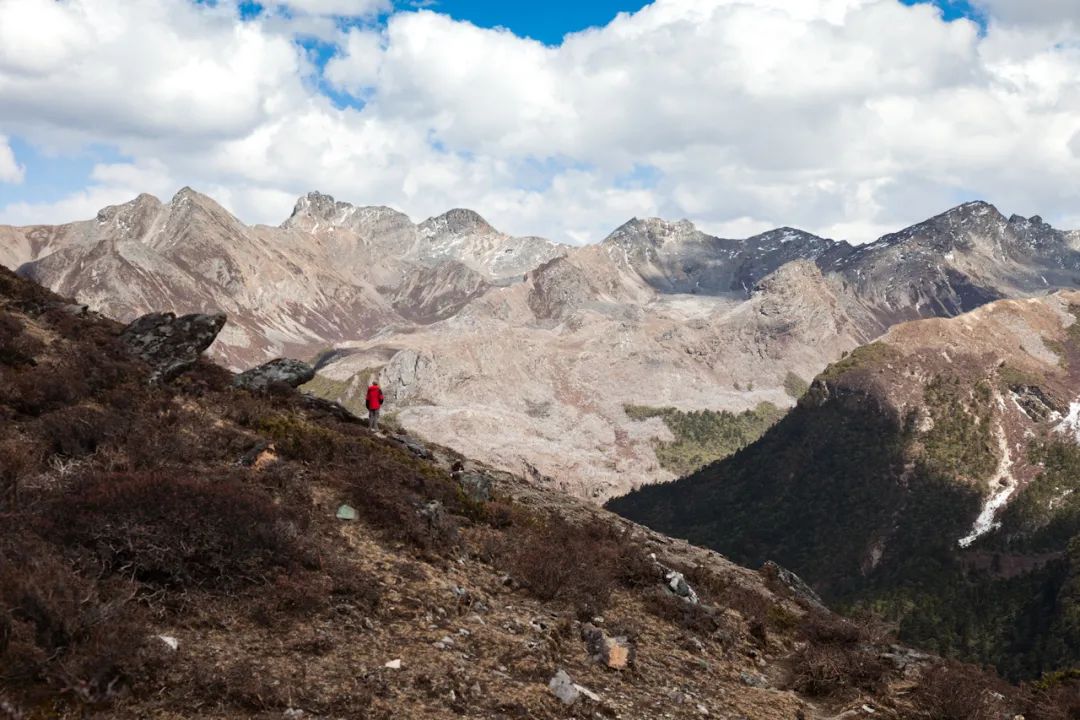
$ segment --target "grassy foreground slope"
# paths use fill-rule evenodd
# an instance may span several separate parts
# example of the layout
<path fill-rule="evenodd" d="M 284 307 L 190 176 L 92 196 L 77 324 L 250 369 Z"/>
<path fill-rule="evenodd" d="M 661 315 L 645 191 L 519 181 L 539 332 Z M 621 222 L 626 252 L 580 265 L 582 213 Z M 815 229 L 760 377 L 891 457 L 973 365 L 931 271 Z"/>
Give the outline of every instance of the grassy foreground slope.
<path fill-rule="evenodd" d="M 544 491 L 410 438 L 374 436 L 342 408 L 275 385 L 262 395 L 233 387 L 231 374 L 205 361 L 167 384 L 149 384 L 150 368 L 128 356 L 115 323 L 90 315 L 0 268 L 0 718 L 388 718 L 743 717 L 757 719 L 832 718 L 868 706 L 883 718 L 960 718 L 976 707 L 988 717 L 1056 718 L 1077 697 L 1072 689 L 1013 688 L 968 666 L 945 663 L 895 646 L 886 629 L 832 616 L 778 568 L 753 573 L 711 553 L 640 528 L 564 495 Z"/>

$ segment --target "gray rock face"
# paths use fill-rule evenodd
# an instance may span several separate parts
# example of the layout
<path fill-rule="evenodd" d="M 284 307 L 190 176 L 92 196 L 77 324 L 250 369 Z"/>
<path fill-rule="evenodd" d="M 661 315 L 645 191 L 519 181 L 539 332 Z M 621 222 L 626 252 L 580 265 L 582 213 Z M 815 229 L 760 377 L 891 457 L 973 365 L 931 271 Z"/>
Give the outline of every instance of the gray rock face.
<path fill-rule="evenodd" d="M 151 380 L 156 382 L 169 380 L 189 369 L 196 363 L 202 352 L 209 348 L 225 325 L 227 318 L 224 314 L 207 315 L 193 314 L 178 317 L 172 313 L 150 313 L 139 318 L 126 327 L 120 338 L 133 354 L 149 364 L 153 369 Z"/>
<path fill-rule="evenodd" d="M 760 572 L 768 581 L 779 584 L 797 599 L 810 606 L 822 610 L 827 609 L 819 595 L 804 581 L 796 574 L 772 561 L 768 561 L 762 567 Z"/>
<path fill-rule="evenodd" d="M 492 501 L 493 495 L 493 484 L 491 478 L 483 474 L 475 472 L 465 472 L 459 474 L 457 479 L 467 497 L 476 502 L 484 503 Z"/>
<path fill-rule="evenodd" d="M 755 673 L 743 671 L 745 672 L 740 673 L 740 681 L 745 685 L 753 688 L 766 689 L 772 686 L 765 676 Z"/>
<path fill-rule="evenodd" d="M 407 319 L 422 324 L 428 324 L 451 317 L 474 299 L 484 294 L 491 286 L 482 275 L 459 262 L 448 260 L 429 268 L 422 268 L 406 276 L 401 285 L 390 294 L 394 309 Z"/>
<path fill-rule="evenodd" d="M 244 372 L 236 376 L 233 383 L 237 386 L 255 391 L 265 391 L 272 383 L 284 383 L 294 388 L 308 382 L 314 378 L 315 374 L 314 368 L 306 363 L 292 359 L 280 358 Z"/>
<path fill-rule="evenodd" d="M 635 219 L 615 230 L 603 243 L 610 253 L 619 256 L 657 290 L 666 293 L 699 293 L 709 295 L 748 295 L 756 283 L 788 262 L 842 257 L 852 251 L 852 247 L 846 243 L 829 240 L 792 228 L 782 228 L 742 240 L 718 238 L 703 233 L 688 221 L 670 222 L 656 218 Z"/>
<path fill-rule="evenodd" d="M 686 580 L 684 575 L 678 571 L 670 570 L 665 574 L 665 581 L 669 589 L 676 595 L 686 600 L 692 604 L 698 603 L 698 597 L 695 591 L 689 585 Z"/>
<path fill-rule="evenodd" d="M 1063 287 L 1076 287 L 1080 282 L 1080 253 L 1076 249 L 1077 233 L 1056 230 L 1037 217 L 1026 219 L 1015 215 L 1007 219 L 993 206 L 984 202 L 970 202 L 854 250 L 846 255 L 824 259 L 819 263 L 825 272 L 835 277 L 875 314 L 882 330 L 899 322 L 927 317 L 958 315 L 1000 298 L 1038 295 Z"/>

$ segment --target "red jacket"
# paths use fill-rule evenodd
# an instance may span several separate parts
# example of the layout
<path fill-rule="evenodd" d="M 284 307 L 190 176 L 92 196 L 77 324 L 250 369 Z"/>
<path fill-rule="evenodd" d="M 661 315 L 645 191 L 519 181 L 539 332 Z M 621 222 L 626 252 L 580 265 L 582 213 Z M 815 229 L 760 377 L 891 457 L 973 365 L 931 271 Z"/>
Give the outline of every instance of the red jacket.
<path fill-rule="evenodd" d="M 372 410 L 379 410 L 384 400 L 384 395 L 379 386 L 373 384 L 367 389 L 366 404 L 367 409 Z"/>

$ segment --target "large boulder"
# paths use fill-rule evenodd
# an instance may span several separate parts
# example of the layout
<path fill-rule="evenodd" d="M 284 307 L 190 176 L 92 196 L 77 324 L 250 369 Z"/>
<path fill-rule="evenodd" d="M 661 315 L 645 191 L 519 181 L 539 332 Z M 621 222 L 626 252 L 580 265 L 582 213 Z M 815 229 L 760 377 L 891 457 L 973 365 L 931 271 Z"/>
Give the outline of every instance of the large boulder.
<path fill-rule="evenodd" d="M 297 360 L 279 358 L 237 375 L 233 381 L 236 386 L 255 391 L 265 391 L 271 384 L 282 383 L 294 388 L 311 381 L 315 376 L 315 370 L 311 365 Z"/>
<path fill-rule="evenodd" d="M 172 313 L 150 313 L 135 320 L 122 331 L 121 339 L 132 354 L 148 363 L 153 371 L 151 377 L 152 382 L 167 381 L 193 367 L 201 354 L 212 344 L 226 323 L 227 317 L 223 314 L 191 314 L 178 317 Z"/>

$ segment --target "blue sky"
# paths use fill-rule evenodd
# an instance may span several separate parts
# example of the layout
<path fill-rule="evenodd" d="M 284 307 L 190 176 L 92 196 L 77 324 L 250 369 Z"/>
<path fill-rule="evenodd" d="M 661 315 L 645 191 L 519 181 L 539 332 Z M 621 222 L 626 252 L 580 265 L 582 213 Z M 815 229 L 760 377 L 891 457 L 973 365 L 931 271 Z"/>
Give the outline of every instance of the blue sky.
<path fill-rule="evenodd" d="M 518 34 L 550 44 L 558 44 L 566 33 L 606 24 L 620 12 L 635 12 L 649 3 L 639 0 L 553 0 L 525 2 L 510 0 L 440 0 L 429 5 L 431 9 L 485 27 L 505 27 Z M 967 0 L 932 0 L 937 5 L 943 9 L 947 18 L 952 19 L 963 17 L 977 18 L 977 14 Z M 910 5 L 931 0 L 901 0 Z M 414 6 L 415 2 L 398 2 L 402 8 Z"/>
<path fill-rule="evenodd" d="M 448 14 L 457 19 L 466 20 L 483 27 L 505 27 L 520 35 L 551 44 L 558 44 L 565 34 L 600 25 L 605 25 L 621 11 L 631 12 L 639 10 L 648 3 L 641 0 L 547 0 L 543 2 L 526 2 L 502 0 L 442 0 L 429 6 L 433 10 Z M 411 3 L 405 2 L 398 5 L 407 8 Z"/>

